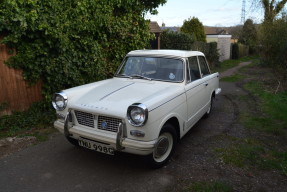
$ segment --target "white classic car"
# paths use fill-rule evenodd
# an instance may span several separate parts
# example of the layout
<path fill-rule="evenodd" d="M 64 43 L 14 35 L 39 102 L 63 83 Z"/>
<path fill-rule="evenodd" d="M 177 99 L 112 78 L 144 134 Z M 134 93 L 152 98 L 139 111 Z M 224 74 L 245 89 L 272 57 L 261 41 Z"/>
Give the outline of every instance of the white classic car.
<path fill-rule="evenodd" d="M 219 74 L 215 73 L 211 74 L 208 64 L 203 53 L 195 51 L 163 50 L 139 50 L 129 52 L 125 58 L 121 66 L 113 78 L 65 90 L 54 94 L 53 99 L 53 105 L 56 110 L 58 119 L 54 122 L 54 126 L 66 136 L 67 140 L 73 144 L 108 154 L 113 155 L 115 151 L 119 151 L 141 155 L 146 155 L 151 163 L 155 167 L 160 167 L 167 163 L 171 156 L 175 148 L 177 141 L 185 135 L 195 123 L 203 117 L 210 114 L 215 96 L 221 92 L 219 85 Z"/>

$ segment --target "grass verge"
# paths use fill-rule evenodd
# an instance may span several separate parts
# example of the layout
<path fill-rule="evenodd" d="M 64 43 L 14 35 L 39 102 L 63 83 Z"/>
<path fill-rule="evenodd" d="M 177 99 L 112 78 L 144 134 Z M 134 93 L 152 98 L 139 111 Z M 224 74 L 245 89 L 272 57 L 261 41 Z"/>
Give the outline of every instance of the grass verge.
<path fill-rule="evenodd" d="M 264 87 L 264 83 L 257 81 L 247 83 L 243 87 L 253 94 L 258 100 L 258 105 L 260 113 L 254 114 L 255 115 L 249 114 L 244 118 L 243 122 L 246 127 L 251 129 L 255 129 L 276 135 L 284 135 L 287 130 L 287 92 L 283 92 L 275 94 L 266 90 Z"/>
<path fill-rule="evenodd" d="M 269 77 L 265 81 L 261 76 L 263 74 L 259 66 L 254 65 L 246 66 L 241 72 L 244 76 L 251 77 L 253 80 L 244 84 L 243 88 L 249 92 L 255 99 L 250 100 L 250 96 L 242 96 L 238 97 L 241 101 L 249 104 L 256 108 L 256 111 L 248 110 L 241 114 L 240 122 L 253 134 L 248 138 L 228 138 L 232 144 L 225 148 L 214 149 L 219 155 L 222 160 L 226 163 L 232 164 L 236 166 L 249 169 L 272 170 L 280 170 L 283 175 L 287 176 L 287 157 L 286 146 L 287 124 L 287 91 L 274 94 L 276 92 L 270 88 L 270 76 L 274 77 L 270 70 L 264 72 L 264 78 Z M 225 81 L 236 82 L 241 80 L 236 74 Z M 250 67 L 255 67 L 249 75 L 248 73 Z"/>
<path fill-rule="evenodd" d="M 239 65 L 239 63 L 244 62 L 250 61 L 258 58 L 258 56 L 246 56 L 244 57 L 243 57 L 237 60 L 228 60 L 224 61 L 219 64 L 219 67 L 212 68 L 211 71 L 216 72 L 222 72 L 234 67 L 235 67 Z"/>
<path fill-rule="evenodd" d="M 227 148 L 218 148 L 214 150 L 220 155 L 220 157 L 225 163 L 232 164 L 238 167 L 245 168 L 254 168 L 262 170 L 266 170 L 275 169 L 280 171 L 287 176 L 287 152 L 278 150 L 274 148 L 267 147 L 265 144 L 260 141 L 253 138 L 249 138 L 243 139 L 233 138 L 233 141 L 236 140 L 236 142 L 233 142 L 232 146 Z"/>
<path fill-rule="evenodd" d="M 215 181 L 217 182 L 196 182 L 194 183 L 190 186 L 185 189 L 184 192 L 232 192 L 233 190 L 231 186 L 223 182 Z"/>
<path fill-rule="evenodd" d="M 45 140 L 45 139 L 49 133 L 53 132 L 52 124 L 55 119 L 55 111 L 51 108 L 49 103 L 42 102 L 38 102 L 33 104 L 27 111 L 21 112 L 15 112 L 11 115 L 0 116 L 0 138 L 8 137 L 12 137 L 19 136 L 17 137 L 30 136 L 34 136 L 40 141 Z"/>
<path fill-rule="evenodd" d="M 236 82 L 244 78 L 244 76 L 240 74 L 235 74 L 235 75 L 224 77 L 220 79 L 220 81 L 231 82 Z"/>

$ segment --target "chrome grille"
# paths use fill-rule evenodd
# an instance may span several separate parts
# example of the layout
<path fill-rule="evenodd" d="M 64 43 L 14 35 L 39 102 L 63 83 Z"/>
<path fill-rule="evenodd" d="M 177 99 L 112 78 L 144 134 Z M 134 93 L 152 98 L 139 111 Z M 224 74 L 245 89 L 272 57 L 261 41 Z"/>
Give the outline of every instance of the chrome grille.
<path fill-rule="evenodd" d="M 93 128 L 94 128 L 94 115 L 89 113 L 78 111 L 74 111 L 78 122 L 81 125 L 87 126 Z"/>
<path fill-rule="evenodd" d="M 114 132 L 117 132 L 118 130 L 119 123 L 123 122 L 121 120 L 121 119 L 114 118 L 105 116 L 98 116 L 98 129 Z"/>

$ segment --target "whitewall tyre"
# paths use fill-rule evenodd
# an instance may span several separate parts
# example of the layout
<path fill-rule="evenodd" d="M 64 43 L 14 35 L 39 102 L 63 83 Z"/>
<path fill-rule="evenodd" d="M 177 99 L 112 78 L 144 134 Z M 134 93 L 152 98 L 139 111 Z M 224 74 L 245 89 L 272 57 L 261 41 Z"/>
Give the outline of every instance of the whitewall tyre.
<path fill-rule="evenodd" d="M 208 118 L 211 113 L 213 109 L 214 99 L 215 99 L 214 96 L 211 96 L 211 97 L 208 110 L 207 111 L 204 116 L 204 118 Z"/>
<path fill-rule="evenodd" d="M 158 141 L 152 154 L 148 156 L 149 160 L 150 163 L 153 168 L 160 168 L 166 164 L 168 162 L 172 155 L 174 151 L 177 141 L 177 134 L 175 129 L 173 125 L 169 124 L 165 124 L 167 125 L 164 125 L 162 130 L 158 138 Z"/>

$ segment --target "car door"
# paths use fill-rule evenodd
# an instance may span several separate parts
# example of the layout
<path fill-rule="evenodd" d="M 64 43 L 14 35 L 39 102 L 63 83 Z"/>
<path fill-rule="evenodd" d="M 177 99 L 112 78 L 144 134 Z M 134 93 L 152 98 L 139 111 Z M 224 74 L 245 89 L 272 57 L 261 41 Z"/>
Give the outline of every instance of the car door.
<path fill-rule="evenodd" d="M 187 121 L 185 131 L 188 131 L 201 117 L 202 116 L 201 111 L 204 106 L 205 102 L 205 92 L 206 86 L 201 76 L 200 68 L 199 68 L 197 56 L 192 56 L 194 57 L 189 57 L 188 60 L 186 70 L 187 68 L 186 74 L 187 82 L 185 86 L 186 99 L 187 105 Z"/>
<path fill-rule="evenodd" d="M 202 98 L 203 100 L 203 107 L 205 107 L 209 104 L 211 96 L 213 90 L 212 89 L 212 80 L 210 74 L 211 74 L 206 60 L 204 56 L 198 56 L 198 60 L 201 74 L 202 81 L 204 85 L 204 93 Z"/>

